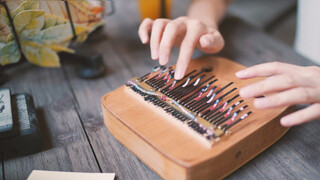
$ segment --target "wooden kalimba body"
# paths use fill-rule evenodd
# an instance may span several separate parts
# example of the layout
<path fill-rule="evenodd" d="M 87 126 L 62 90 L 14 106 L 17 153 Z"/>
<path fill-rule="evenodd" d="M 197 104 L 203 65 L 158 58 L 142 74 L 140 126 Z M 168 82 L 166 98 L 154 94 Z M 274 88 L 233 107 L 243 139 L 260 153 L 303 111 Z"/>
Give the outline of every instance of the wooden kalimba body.
<path fill-rule="evenodd" d="M 246 67 L 226 59 L 218 57 L 205 57 L 191 61 L 185 77 L 179 81 L 175 81 L 173 77 L 175 66 L 169 67 L 155 67 L 151 73 L 139 78 L 133 78 L 125 85 L 109 93 L 102 97 L 102 109 L 106 126 L 113 135 L 119 141 L 148 166 L 163 178 L 168 179 L 221 179 L 234 171 L 277 141 L 288 129 L 281 126 L 279 121 L 282 116 L 293 111 L 293 107 L 283 107 L 274 109 L 260 110 L 254 108 L 252 99 L 243 99 L 237 94 L 240 88 L 260 79 L 241 80 L 236 78 L 234 73 Z"/>

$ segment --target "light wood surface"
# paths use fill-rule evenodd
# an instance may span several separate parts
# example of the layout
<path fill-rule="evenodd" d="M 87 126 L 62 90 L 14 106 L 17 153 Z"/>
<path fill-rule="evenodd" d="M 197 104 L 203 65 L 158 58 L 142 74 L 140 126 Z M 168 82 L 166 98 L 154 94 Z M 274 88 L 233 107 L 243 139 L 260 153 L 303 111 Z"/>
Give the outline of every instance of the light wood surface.
<path fill-rule="evenodd" d="M 249 105 L 247 109 L 239 113 L 239 117 L 250 111 L 254 113 L 230 129 L 231 133 L 223 137 L 211 147 L 198 139 L 196 133 L 190 133 L 189 128 L 182 123 L 180 128 L 176 119 L 152 104 L 144 101 L 143 97 L 136 93 L 126 86 L 122 87 L 105 95 L 102 99 L 102 110 L 104 114 L 105 123 L 109 130 L 116 138 L 150 167 L 156 171 L 159 175 L 166 179 L 219 179 L 224 177 L 268 147 L 283 135 L 287 130 L 287 128 L 282 127 L 279 122 L 280 117 L 294 110 L 286 107 L 264 110 L 258 110 L 253 107 L 253 99 L 245 100 L 242 104 L 235 108 L 234 112 L 244 105 Z M 199 70 L 204 67 L 212 67 L 213 71 L 205 74 L 209 77 L 215 75 L 218 81 L 213 84 L 221 88 L 230 82 L 234 82 L 233 86 L 226 89 L 221 93 L 225 93 L 234 87 L 240 88 L 259 79 L 247 80 L 240 80 L 233 75 L 239 70 L 244 69 L 244 67 L 227 59 L 218 57 L 204 57 L 192 61 L 187 71 L 189 73 L 195 69 Z M 238 90 L 225 97 L 225 101 L 238 94 Z M 228 108 L 238 100 L 229 104 Z M 201 81 L 205 81 L 204 77 Z"/>
<path fill-rule="evenodd" d="M 68 59 L 64 60 L 62 69 L 44 69 L 25 63 L 6 68 L 0 68 L 10 75 L 10 81 L 0 87 L 10 87 L 14 93 L 30 93 L 34 98 L 44 138 L 45 147 L 42 152 L 22 157 L 14 153 L 1 153 L 0 160 L 0 179 L 26 179 L 30 173 L 32 169 L 39 169 L 65 171 L 102 172 L 115 172 L 117 179 L 137 179 L 141 180 L 160 179 L 160 177 L 146 166 L 114 138 L 104 125 L 100 103 L 101 96 L 116 89 L 124 84 L 133 76 L 141 76 L 158 63 L 150 59 L 150 47 L 141 45 L 137 32 L 138 26 L 140 21 L 136 1 L 116 0 L 116 14 L 106 18 L 106 26 L 99 31 L 92 34 L 87 42 L 77 48 L 77 53 L 102 54 L 107 68 L 107 74 L 102 78 L 94 80 L 84 80 L 77 77 L 74 66 L 67 63 Z M 315 121 L 300 126 L 291 128 L 279 141 L 252 160 L 230 175 L 225 179 L 319 179 L 320 149 L 320 121 Z M 221 25 L 220 29 L 226 41 L 226 46 L 220 56 L 226 57 L 247 66 L 278 60 L 284 62 L 302 65 L 315 65 L 305 58 L 295 53 L 293 49 L 283 44 L 278 40 L 236 18 L 226 18 Z M 174 1 L 174 16 L 185 15 L 189 0 L 184 1 Z M 178 49 L 173 49 L 170 59 L 173 65 L 178 56 Z M 268 11 L 259 11 L 267 16 L 275 14 Z M 193 57 L 200 56 L 197 51 Z M 79 147 L 74 149 L 75 143 Z"/>

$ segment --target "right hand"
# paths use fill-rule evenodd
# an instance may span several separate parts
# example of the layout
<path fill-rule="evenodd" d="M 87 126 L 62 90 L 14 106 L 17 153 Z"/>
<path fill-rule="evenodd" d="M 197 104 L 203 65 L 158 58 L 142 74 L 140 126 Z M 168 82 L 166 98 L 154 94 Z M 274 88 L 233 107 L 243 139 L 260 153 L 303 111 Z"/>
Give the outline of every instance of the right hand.
<path fill-rule="evenodd" d="M 151 55 L 153 60 L 159 60 L 160 65 L 166 65 L 169 61 L 169 59 L 172 47 L 175 46 L 180 47 L 180 52 L 177 63 L 175 75 L 175 79 L 179 80 L 183 78 L 186 70 L 190 61 L 192 57 L 193 52 L 196 47 L 203 52 L 211 54 L 219 52 L 224 46 L 224 40 L 220 33 L 216 28 L 208 26 L 197 19 L 193 19 L 188 17 L 180 17 L 174 20 L 164 19 L 158 19 L 154 21 L 148 18 L 144 19 L 140 26 L 138 33 L 143 44 L 147 44 L 150 40 Z M 151 38 L 149 38 L 149 33 L 151 33 Z"/>

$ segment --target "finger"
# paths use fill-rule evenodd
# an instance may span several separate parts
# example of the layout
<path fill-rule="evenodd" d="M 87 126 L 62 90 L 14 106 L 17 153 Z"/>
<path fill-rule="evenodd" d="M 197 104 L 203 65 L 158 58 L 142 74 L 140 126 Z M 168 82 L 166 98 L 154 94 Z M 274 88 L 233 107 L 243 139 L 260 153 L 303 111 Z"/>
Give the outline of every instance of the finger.
<path fill-rule="evenodd" d="M 145 19 L 144 19 L 139 28 L 138 32 L 140 39 L 141 40 L 143 44 L 147 44 L 149 40 L 149 33 L 151 30 L 153 24 L 153 20 L 149 19 L 151 18 L 147 18 Z"/>
<path fill-rule="evenodd" d="M 237 77 L 243 79 L 251 78 L 256 77 L 263 77 L 277 75 L 284 73 L 288 73 L 289 74 L 297 72 L 296 70 L 300 69 L 299 68 L 298 66 L 284 63 L 278 62 L 272 62 L 270 63 L 260 64 L 246 69 L 238 72 L 236 74 Z"/>
<path fill-rule="evenodd" d="M 159 58 L 159 47 L 161 38 L 165 27 L 169 20 L 163 19 L 158 19 L 154 21 L 152 28 L 150 44 L 151 52 L 152 59 L 155 60 Z"/>
<path fill-rule="evenodd" d="M 241 89 L 239 93 L 241 97 L 246 98 L 257 97 L 268 94 L 269 93 L 277 92 L 290 89 L 291 88 L 297 87 L 299 85 L 304 84 L 299 82 L 298 82 L 295 77 L 296 76 L 286 75 L 279 75 L 275 76 L 272 76 L 256 83 L 245 87 Z"/>
<path fill-rule="evenodd" d="M 200 36 L 201 32 L 203 28 L 200 26 L 196 26 L 192 24 L 190 24 L 188 28 L 187 33 L 181 44 L 180 49 L 180 51 L 177 63 L 175 75 L 175 79 L 179 80 L 182 79 L 185 73 L 190 61 L 192 57 L 193 52 L 196 45 Z"/>
<path fill-rule="evenodd" d="M 169 23 L 168 23 L 165 29 L 160 43 L 159 54 L 159 63 L 162 65 L 164 65 L 168 63 L 170 54 L 175 41 L 176 37 L 179 32 L 180 27 L 182 24 L 182 23 L 178 21 L 174 21 Z"/>
<path fill-rule="evenodd" d="M 213 33 L 209 33 L 201 36 L 199 40 L 199 49 L 204 52 L 212 54 L 221 51 L 224 46 L 224 41 L 221 35 L 218 31 L 214 31 Z"/>
<path fill-rule="evenodd" d="M 259 98 L 254 100 L 254 106 L 259 109 L 272 108 L 276 107 L 292 105 L 299 104 L 305 104 L 318 102 L 320 101 L 319 90 L 318 90 L 314 88 L 295 88 L 289 90 L 277 93 L 263 98 Z"/>
<path fill-rule="evenodd" d="M 289 126 L 293 126 L 308 122 L 314 120 L 320 119 L 320 110 L 319 112 L 320 107 L 320 103 L 316 103 L 306 108 L 290 114 L 282 118 L 280 121 L 282 125 L 287 127 Z"/>

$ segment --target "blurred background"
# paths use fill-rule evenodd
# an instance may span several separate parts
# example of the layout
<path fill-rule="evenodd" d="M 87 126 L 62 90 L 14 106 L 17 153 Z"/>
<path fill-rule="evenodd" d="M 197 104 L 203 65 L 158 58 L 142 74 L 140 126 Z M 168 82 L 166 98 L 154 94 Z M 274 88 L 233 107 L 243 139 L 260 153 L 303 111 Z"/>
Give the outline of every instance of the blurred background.
<path fill-rule="evenodd" d="M 293 47 L 295 35 L 296 25 L 297 0 L 239 0 L 235 0 L 227 12 L 242 19 L 248 23 L 264 31 L 290 46 Z"/>

